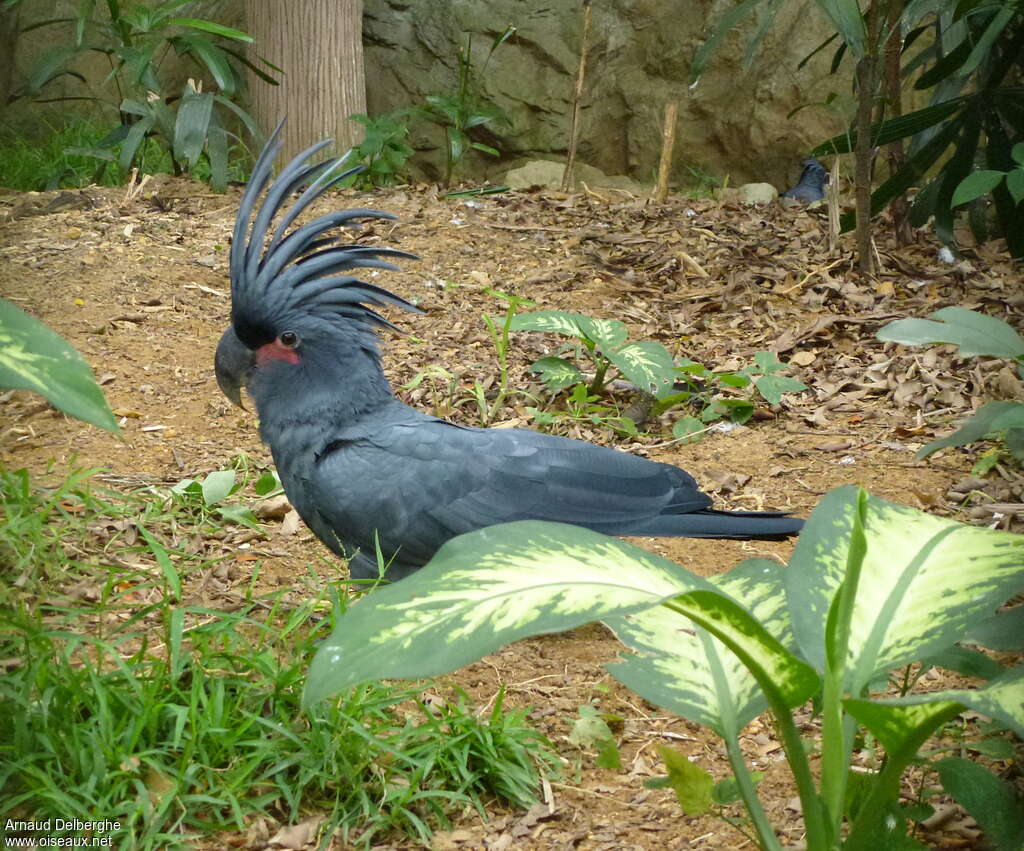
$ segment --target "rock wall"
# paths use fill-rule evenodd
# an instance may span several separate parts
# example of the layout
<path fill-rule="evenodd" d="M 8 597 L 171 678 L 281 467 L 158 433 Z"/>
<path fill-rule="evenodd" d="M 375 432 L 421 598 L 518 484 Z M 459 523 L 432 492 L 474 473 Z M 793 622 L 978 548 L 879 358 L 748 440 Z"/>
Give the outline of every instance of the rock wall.
<path fill-rule="evenodd" d="M 587 80 L 583 101 L 579 159 L 609 174 L 627 175 L 646 184 L 653 181 L 660 155 L 663 108 L 671 98 L 679 101 L 679 119 L 672 177 L 677 186 L 698 183 L 701 173 L 729 179 L 730 185 L 764 179 L 781 186 L 797 178 L 800 160 L 812 145 L 843 129 L 842 115 L 811 107 L 789 120 L 786 115 L 801 105 L 821 101 L 833 90 L 850 103 L 850 77 L 827 74 L 832 51 L 828 48 L 800 70 L 795 66 L 830 34 L 829 27 L 813 0 L 793 0 L 783 5 L 749 71 L 741 66 L 752 25 L 725 37 L 698 87 L 688 87 L 691 58 L 710 30 L 707 24 L 733 5 L 725 0 L 595 0 Z M 480 67 L 494 38 L 510 23 L 518 28 L 514 37 L 495 52 L 484 76 L 485 91 L 506 111 L 510 123 L 478 129 L 476 137 L 503 152 L 499 160 L 473 153 L 463 173 L 471 178 L 496 177 L 529 159 L 565 159 L 571 100 L 580 47 L 582 12 L 577 0 L 364 0 L 364 43 L 369 113 L 422 104 L 426 94 L 451 91 L 457 78 L 457 51 L 471 32 L 473 61 Z M 440 170 L 442 137 L 438 128 L 417 122 L 413 137 L 419 176 L 436 177 Z M 245 28 L 243 0 L 205 0 L 184 11 Z M 17 67 L 23 73 L 40 49 L 61 36 L 56 29 L 43 29 L 20 37 Z M 69 0 L 39 0 L 21 13 L 23 25 L 36 16 L 60 16 L 72 5 Z M 4 117 L 4 124 L 18 123 L 17 111 L 29 119 L 38 108 L 21 106 Z"/>
<path fill-rule="evenodd" d="M 660 155 L 664 103 L 677 98 L 680 108 L 672 177 L 677 184 L 696 183 L 701 173 L 729 178 L 730 184 L 766 179 L 781 185 L 799 175 L 799 162 L 811 146 L 843 129 L 842 117 L 819 108 L 804 109 L 792 120 L 786 116 L 800 105 L 823 100 L 830 90 L 849 97 L 849 77 L 828 75 L 831 50 L 825 50 L 799 72 L 796 65 L 829 35 L 828 25 L 815 3 L 796 0 L 784 5 L 749 70 L 741 67 L 752 25 L 725 38 L 696 88 L 688 88 L 691 58 L 710 30 L 705 24 L 732 6 L 720 0 L 596 0 L 594 9 L 579 158 L 609 174 L 625 174 L 643 182 L 653 182 Z M 369 107 L 372 113 L 421 102 L 424 93 L 446 91 L 455 84 L 458 46 L 473 32 L 473 58 L 481 65 L 493 40 L 509 23 L 517 27 L 516 35 L 495 52 L 485 74 L 485 89 L 510 117 L 510 125 L 494 126 L 480 137 L 503 152 L 501 163 L 477 156 L 476 165 L 495 175 L 527 158 L 565 158 L 571 101 L 580 48 L 582 16 L 579 0 L 492 0 L 485 4 L 471 0 L 365 0 L 364 32 Z M 441 144 L 439 136 L 417 135 L 416 147 Z"/>

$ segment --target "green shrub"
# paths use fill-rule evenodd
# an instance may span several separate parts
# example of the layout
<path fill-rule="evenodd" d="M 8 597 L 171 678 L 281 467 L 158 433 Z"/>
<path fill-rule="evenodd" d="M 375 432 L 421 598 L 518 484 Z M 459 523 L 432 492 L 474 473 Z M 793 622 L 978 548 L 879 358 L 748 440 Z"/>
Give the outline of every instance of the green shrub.
<path fill-rule="evenodd" d="M 119 123 L 92 147 L 75 148 L 74 154 L 95 157 L 102 165 L 116 162 L 123 175 L 140 162 L 149 139 L 155 139 L 168 156 L 175 174 L 195 171 L 201 159 L 207 163 L 210 182 L 218 190 L 225 188 L 228 180 L 229 128 L 236 119 L 246 126 L 255 139 L 260 135 L 251 116 L 237 104 L 244 66 L 270 85 L 277 82 L 236 48 L 236 43 L 252 43 L 252 38 L 241 31 L 204 19 L 178 16 L 185 0 L 165 0 L 157 3 L 108 1 L 101 5 L 92 0 L 77 0 L 74 17 L 46 19 L 25 27 L 25 31 L 55 25 L 73 25 L 73 39 L 43 52 L 15 97 L 39 97 L 45 87 L 55 79 L 66 75 L 82 76 L 70 66 L 79 55 L 87 52 L 105 55 L 111 69 L 103 83 L 112 85 L 118 98 L 112 105 L 119 115 Z M 198 73 L 214 82 L 217 91 L 204 91 L 201 83 L 189 79 L 181 90 L 170 90 L 171 80 L 163 65 L 171 51 L 192 61 Z M 7 0 L 7 5 L 14 5 L 19 0 Z"/>
<path fill-rule="evenodd" d="M 608 668 L 615 677 L 647 700 L 714 730 L 724 741 L 734 777 L 716 786 L 704 770 L 663 752 L 671 784 L 689 814 L 701 813 L 715 802 L 742 799 L 761 848 L 781 849 L 739 745 L 742 727 L 767 708 L 771 713 L 798 791 L 809 851 L 908 847 L 906 824 L 911 815 L 900 807 L 901 778 L 926 741 L 944 724 L 968 708 L 998 721 L 1020 734 L 1024 733 L 1024 667 L 1002 670 L 978 688 L 909 693 L 909 674 L 895 698 L 886 695 L 889 672 L 921 662 L 958 668 L 967 650 L 956 643 L 1001 638 L 1021 650 L 1020 619 L 997 611 L 1024 583 L 1024 536 L 968 526 L 869 496 L 852 486 L 826 494 L 807 522 L 788 567 L 766 559 L 749 559 L 728 573 L 706 579 L 626 543 L 578 527 L 531 521 L 494 526 L 451 539 L 420 572 L 377 592 L 342 616 L 314 659 L 304 694 L 309 706 L 370 679 L 434 675 L 458 668 L 523 637 L 563 630 L 602 619 L 632 651 Z M 820 757 L 815 773 L 793 711 L 813 698 L 820 709 Z M 981 803 L 976 818 L 984 825 L 994 813 L 1003 817 L 988 838 L 1024 837 L 1024 807 L 1011 817 Z M 870 733 L 886 752 L 866 773 L 851 771 L 851 756 L 861 734 Z M 1012 788 L 991 775 L 986 783 L 999 791 L 992 804 L 1015 800 Z M 939 772 L 962 775 L 958 768 L 938 763 Z"/>

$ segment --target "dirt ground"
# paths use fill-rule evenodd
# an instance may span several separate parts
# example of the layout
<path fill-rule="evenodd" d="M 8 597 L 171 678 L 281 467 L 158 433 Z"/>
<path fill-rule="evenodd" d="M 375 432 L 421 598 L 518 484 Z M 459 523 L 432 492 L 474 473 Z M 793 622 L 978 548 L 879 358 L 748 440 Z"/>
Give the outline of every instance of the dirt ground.
<path fill-rule="evenodd" d="M 469 201 L 441 199 L 431 188 L 401 188 L 322 200 L 316 208 L 371 205 L 400 217 L 365 229 L 359 239 L 403 248 L 422 258 L 372 279 L 419 304 L 426 314 L 392 316 L 407 335 L 385 335 L 386 367 L 396 389 L 433 364 L 454 372 L 463 395 L 476 379 L 493 388 L 499 370 L 481 315 L 504 310 L 487 287 L 532 299 L 538 309 L 565 309 L 628 322 L 632 339 L 657 340 L 676 353 L 720 370 L 747 365 L 759 349 L 774 351 L 811 390 L 788 397 L 779 410 L 760 409 L 752 422 L 687 445 L 671 441 L 672 411 L 635 441 L 624 441 L 602 428 L 576 424 L 562 433 L 619 446 L 690 470 L 725 508 L 787 510 L 806 516 L 826 491 L 853 482 L 880 496 L 963 520 L 1021 530 L 1022 478 L 1000 464 L 984 483 L 966 481 L 978 451 L 947 450 L 918 463 L 913 453 L 986 398 L 1022 398 L 1021 384 L 1002 361 L 955 361 L 949 348 L 907 350 L 875 341 L 875 330 L 893 317 L 923 316 L 946 304 L 979 308 L 1021 326 L 1024 286 L 1006 256 L 988 244 L 946 264 L 926 235 L 910 247 L 896 247 L 884 229 L 876 236 L 882 272 L 869 281 L 854 273 L 848 237 L 830 252 L 826 211 L 777 206 L 752 208 L 676 197 L 659 206 L 619 193 L 512 193 Z M 0 463 L 44 475 L 48 467 L 102 466 L 114 486 L 166 485 L 223 468 L 241 451 L 266 464 L 253 413 L 235 409 L 221 396 L 213 376 L 213 350 L 228 321 L 227 249 L 239 191 L 217 196 L 198 184 L 160 177 L 132 197 L 123 189 L 0 195 L 0 293 L 71 340 L 92 365 L 124 430 L 123 442 L 57 414 L 37 397 L 19 392 L 2 396 Z M 739 849 L 750 844 L 717 817 L 685 818 L 669 790 L 645 790 L 643 780 L 660 773 L 654 745 L 668 741 L 719 777 L 729 774 L 723 746 L 711 733 L 653 708 L 614 682 L 603 668 L 620 648 L 607 629 L 597 625 L 519 643 L 440 681 L 458 684 L 484 706 L 506 685 L 510 704 L 533 706 L 532 718 L 568 760 L 564 779 L 552 785 L 550 800 L 526 814 L 496 809 L 487 823 L 472 813 L 434 841 L 437 849 Z M 801 840 L 795 793 L 767 718 L 750 724 L 742 742 L 751 761 L 767 772 L 761 788 L 769 816 L 792 846 Z M 788 559 L 792 543 L 644 539 L 639 544 L 706 576 L 722 571 L 753 555 Z M 289 536 L 273 525 L 251 550 L 263 558 L 262 589 L 277 589 L 308 569 L 323 570 L 323 548 L 303 529 Z M 567 742 L 570 722 L 587 702 L 622 716 L 622 770 L 607 771 Z M 511 349 L 512 385 L 543 395 L 527 366 L 561 342 L 545 335 L 517 334 Z M 937 847 L 969 847 L 977 835 L 961 818 L 923 839 Z M 434 399 L 426 381 L 413 391 L 396 390 L 406 401 L 430 409 Z M 522 397 L 513 397 L 500 422 L 529 424 Z M 445 413 L 471 423 L 472 405 Z M 807 715 L 805 733 L 813 736 L 816 723 Z"/>

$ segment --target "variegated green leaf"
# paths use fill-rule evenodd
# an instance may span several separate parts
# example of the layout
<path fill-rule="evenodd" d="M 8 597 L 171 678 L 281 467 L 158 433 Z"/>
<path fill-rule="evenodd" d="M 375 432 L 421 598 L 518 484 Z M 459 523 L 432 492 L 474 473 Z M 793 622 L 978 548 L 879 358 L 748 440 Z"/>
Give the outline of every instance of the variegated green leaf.
<path fill-rule="evenodd" d="M 75 349 L 56 333 L 8 301 L 0 298 L 0 387 L 38 392 L 64 413 L 117 434 L 120 430 L 100 388 L 95 382 L 91 369 Z"/>
<path fill-rule="evenodd" d="M 578 318 L 582 315 L 563 311 L 551 310 L 516 314 L 510 324 L 510 330 L 519 331 L 534 331 L 564 334 L 568 336 L 579 337 L 586 336 L 578 322 Z"/>
<path fill-rule="evenodd" d="M 845 709 L 880 740 L 887 751 L 883 769 L 870 779 L 867 795 L 860 807 L 843 845 L 844 851 L 872 851 L 879 848 L 899 847 L 905 834 L 902 823 L 888 818 L 893 801 L 898 800 L 901 779 L 906 768 L 926 741 L 940 725 L 956 716 L 963 707 L 954 701 L 932 699 L 934 695 L 922 695 L 926 702 L 915 706 L 896 706 L 860 699 L 843 701 Z"/>
<path fill-rule="evenodd" d="M 632 382 L 639 388 L 654 395 L 658 398 L 662 398 L 674 392 L 674 381 L 677 374 L 672 357 L 665 347 L 655 342 L 633 342 L 615 350 L 602 349 L 602 353 Z"/>
<path fill-rule="evenodd" d="M 881 742 L 886 750 L 886 762 L 876 779 L 870 796 L 863 806 L 853 825 L 844 848 L 850 851 L 869 851 L 878 847 L 883 831 L 882 818 L 887 811 L 884 802 L 896 799 L 903 770 L 927 740 L 941 724 L 968 708 L 1005 722 L 1020 735 L 1024 735 L 1024 666 L 1009 671 L 977 690 L 953 690 L 881 700 L 849 699 L 843 701 L 845 709 Z"/>
<path fill-rule="evenodd" d="M 888 750 L 889 745 L 883 735 L 891 735 L 882 730 L 875 730 L 879 726 L 864 705 L 889 708 L 903 712 L 922 712 L 926 706 L 945 702 L 959 705 L 1004 722 L 1020 736 L 1024 737 L 1024 665 L 1011 669 L 977 689 L 965 689 L 909 695 L 901 698 L 844 701 L 850 713 L 880 739 Z"/>
<path fill-rule="evenodd" d="M 868 545 L 856 590 L 844 681 L 846 693 L 857 694 L 877 675 L 952 645 L 1024 585 L 1024 536 L 961 524 L 874 497 L 868 497 L 864 529 Z M 787 595 L 795 634 L 804 657 L 821 670 L 824 666 L 825 630 L 830 604 L 845 575 L 852 523 L 858 492 L 852 485 L 827 494 L 813 512 L 799 540 L 786 575 Z"/>
<path fill-rule="evenodd" d="M 1017 606 L 1000 612 L 978 623 L 963 640 L 993 650 L 1012 651 L 1024 651 L 1024 606 Z"/>
<path fill-rule="evenodd" d="M 584 623 L 642 610 L 691 589 L 713 590 L 712 584 L 668 561 L 619 540 L 573 526 L 533 521 L 524 521 L 485 528 L 448 541 L 428 564 L 411 576 L 369 595 L 340 617 L 333 633 L 321 646 L 312 662 L 304 699 L 309 704 L 369 679 L 425 677 L 455 670 L 515 640 L 532 635 L 562 631 Z"/>
<path fill-rule="evenodd" d="M 521 330 L 559 333 L 595 342 L 604 351 L 618 347 L 626 340 L 628 333 L 626 325 L 622 321 L 611 319 L 597 319 L 578 313 L 553 310 L 515 314 L 510 325 L 510 330 Z"/>
<path fill-rule="evenodd" d="M 916 705 L 894 705 L 888 702 L 863 699 L 847 699 L 843 701 L 844 708 L 882 744 L 888 754 L 906 754 L 912 757 L 941 724 L 956 716 L 963 708 L 957 701 L 937 699 L 933 693 L 918 696 L 924 700 Z"/>
<path fill-rule="evenodd" d="M 581 382 L 585 380 L 583 375 L 573 362 L 559 357 L 550 356 L 536 360 L 530 367 L 530 371 L 539 374 L 542 380 L 549 390 L 557 391 Z"/>
<path fill-rule="evenodd" d="M 721 640 L 753 674 L 764 692 L 773 711 L 777 714 L 802 703 L 813 695 L 820 683 L 820 678 L 813 668 L 792 653 L 774 637 L 738 603 L 716 591 L 693 590 L 664 601 L 665 606 L 686 616 Z"/>
<path fill-rule="evenodd" d="M 694 722 L 711 727 L 723 737 L 734 735 L 751 720 L 767 708 L 766 700 L 753 675 L 743 663 L 717 639 L 663 605 L 625 616 L 606 618 L 605 622 L 621 641 L 638 652 L 608 666 L 609 671 L 625 685 L 649 701 Z M 776 562 L 763 559 L 749 559 L 726 574 L 711 577 L 711 582 L 734 600 L 742 602 L 753 616 L 776 638 L 787 644 L 793 642 L 783 587 L 784 568 Z"/>
<path fill-rule="evenodd" d="M 576 313 L 576 320 L 582 332 L 590 339 L 596 343 L 607 356 L 609 350 L 619 347 L 626 341 L 628 334 L 628 328 L 622 321 L 610 319 L 597 319 Z"/>

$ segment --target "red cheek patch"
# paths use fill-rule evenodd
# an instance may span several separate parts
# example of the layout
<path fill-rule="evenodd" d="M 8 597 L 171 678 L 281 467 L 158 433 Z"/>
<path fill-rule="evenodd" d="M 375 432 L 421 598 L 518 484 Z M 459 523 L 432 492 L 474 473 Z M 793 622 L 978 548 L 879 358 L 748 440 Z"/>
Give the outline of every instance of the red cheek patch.
<path fill-rule="evenodd" d="M 276 341 L 264 345 L 259 348 L 256 353 L 256 357 L 257 365 L 261 367 L 272 361 L 284 361 L 293 364 L 298 364 L 301 360 L 297 352 L 293 349 L 286 347 Z"/>

